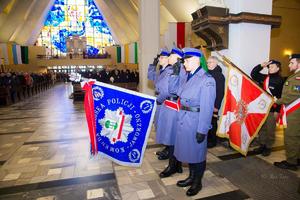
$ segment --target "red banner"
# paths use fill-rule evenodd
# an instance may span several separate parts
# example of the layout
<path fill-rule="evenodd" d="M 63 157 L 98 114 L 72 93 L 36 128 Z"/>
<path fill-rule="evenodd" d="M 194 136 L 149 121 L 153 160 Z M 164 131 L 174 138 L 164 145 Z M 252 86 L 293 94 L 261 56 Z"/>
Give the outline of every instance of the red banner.
<path fill-rule="evenodd" d="M 248 151 L 249 146 L 251 142 L 255 137 L 263 124 L 266 118 L 273 103 L 273 98 L 269 95 L 251 80 L 248 76 L 243 73 L 238 69 L 233 67 L 229 67 L 229 69 L 226 87 L 224 103 L 223 108 L 221 115 L 220 124 L 218 130 L 218 136 L 223 137 L 229 138 L 231 146 L 238 151 L 244 155 L 246 155 Z"/>

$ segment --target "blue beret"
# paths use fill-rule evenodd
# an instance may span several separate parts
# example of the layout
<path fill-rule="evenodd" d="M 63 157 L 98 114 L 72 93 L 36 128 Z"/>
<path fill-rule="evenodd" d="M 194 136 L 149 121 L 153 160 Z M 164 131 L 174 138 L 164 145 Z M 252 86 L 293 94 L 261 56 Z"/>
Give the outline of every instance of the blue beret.
<path fill-rule="evenodd" d="M 184 56 L 183 57 L 183 58 L 187 58 L 195 56 L 197 57 L 201 57 L 202 56 L 202 52 L 198 49 L 186 47 L 186 48 L 183 49 Z"/>
<path fill-rule="evenodd" d="M 184 54 L 183 54 L 182 50 L 178 49 L 180 48 L 174 47 L 173 47 L 170 54 L 177 54 L 178 56 L 183 57 Z"/>
<path fill-rule="evenodd" d="M 300 59 L 300 54 L 292 54 L 290 57 L 290 59 L 297 58 L 295 59 Z"/>
<path fill-rule="evenodd" d="M 161 51 L 159 55 L 162 56 L 169 56 L 170 54 L 167 48 L 163 48 L 162 50 L 161 48 Z"/>

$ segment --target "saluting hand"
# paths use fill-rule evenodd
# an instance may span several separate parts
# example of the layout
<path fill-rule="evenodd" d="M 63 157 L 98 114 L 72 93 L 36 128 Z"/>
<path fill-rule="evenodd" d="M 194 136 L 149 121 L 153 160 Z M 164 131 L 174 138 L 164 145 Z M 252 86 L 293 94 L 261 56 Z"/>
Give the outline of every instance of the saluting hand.
<path fill-rule="evenodd" d="M 263 62 L 261 65 L 263 68 L 268 66 L 272 61 L 267 61 L 269 62 Z"/>
<path fill-rule="evenodd" d="M 157 66 L 157 65 L 159 61 L 159 55 L 158 55 L 154 58 L 153 63 L 153 65 L 156 66 Z"/>
<path fill-rule="evenodd" d="M 171 75 L 179 75 L 181 64 L 180 60 L 179 62 L 178 60 L 173 66 L 173 74 Z"/>

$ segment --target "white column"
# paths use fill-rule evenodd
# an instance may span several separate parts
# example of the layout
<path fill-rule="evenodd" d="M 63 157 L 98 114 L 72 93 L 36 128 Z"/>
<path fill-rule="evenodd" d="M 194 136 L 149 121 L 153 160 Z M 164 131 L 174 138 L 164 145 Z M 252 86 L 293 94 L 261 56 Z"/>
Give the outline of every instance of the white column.
<path fill-rule="evenodd" d="M 172 48 L 174 45 L 174 43 L 177 47 L 177 22 L 169 22 L 168 24 L 168 28 L 164 35 L 165 45 L 168 49 L 172 49 Z"/>
<path fill-rule="evenodd" d="M 270 48 L 271 30 L 271 25 L 266 25 L 250 23 L 240 23 L 236 24 L 229 24 L 229 44 L 228 49 L 219 52 L 227 57 L 246 73 L 249 75 L 254 66 L 265 61 L 269 59 Z M 265 14 L 272 14 L 272 0 L 250 0 L 225 0 L 224 2 L 230 13 L 250 12 L 254 13 Z M 211 54 L 216 55 L 216 53 L 214 52 Z"/>
<path fill-rule="evenodd" d="M 139 90 L 144 93 L 154 95 L 153 85 L 147 80 L 147 76 L 148 64 L 152 63 L 153 59 L 159 51 L 160 35 L 160 0 L 139 0 L 139 31 L 140 35 L 138 48 L 139 46 L 139 69 L 140 79 Z"/>

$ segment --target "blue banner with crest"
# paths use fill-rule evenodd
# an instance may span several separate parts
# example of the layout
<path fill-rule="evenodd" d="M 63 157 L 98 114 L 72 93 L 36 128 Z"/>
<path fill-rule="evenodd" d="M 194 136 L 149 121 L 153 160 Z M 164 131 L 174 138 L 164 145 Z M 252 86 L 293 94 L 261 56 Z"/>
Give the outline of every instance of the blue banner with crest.
<path fill-rule="evenodd" d="M 156 98 L 151 96 L 114 86 L 100 82 L 94 82 L 90 84 L 93 102 L 89 103 L 94 111 L 92 119 L 87 117 L 87 120 L 95 120 L 95 141 L 94 143 L 96 151 L 101 155 L 103 155 L 108 158 L 119 164 L 129 166 L 139 166 L 141 165 L 147 143 L 148 137 L 150 133 L 156 107 Z"/>

